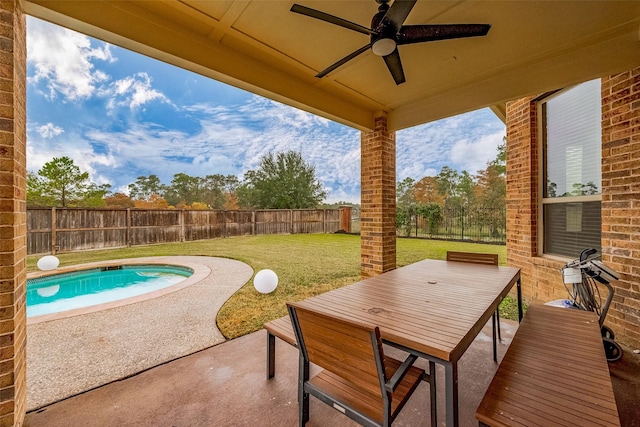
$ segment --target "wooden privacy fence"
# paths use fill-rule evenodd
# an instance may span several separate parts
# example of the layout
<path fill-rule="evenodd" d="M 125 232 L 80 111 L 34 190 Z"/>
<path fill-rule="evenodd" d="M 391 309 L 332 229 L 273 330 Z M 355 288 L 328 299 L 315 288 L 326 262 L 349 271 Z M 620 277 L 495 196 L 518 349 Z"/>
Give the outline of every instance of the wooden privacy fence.
<path fill-rule="evenodd" d="M 68 252 L 91 249 L 102 249 L 161 243 L 191 241 L 234 236 L 270 234 L 329 233 L 340 231 L 351 231 L 344 228 L 344 224 L 351 224 L 351 219 L 342 218 L 352 212 L 350 208 L 334 209 L 265 210 L 246 211 L 196 210 L 96 209 L 73 208 L 28 208 L 27 213 L 27 250 L 29 254 Z"/>

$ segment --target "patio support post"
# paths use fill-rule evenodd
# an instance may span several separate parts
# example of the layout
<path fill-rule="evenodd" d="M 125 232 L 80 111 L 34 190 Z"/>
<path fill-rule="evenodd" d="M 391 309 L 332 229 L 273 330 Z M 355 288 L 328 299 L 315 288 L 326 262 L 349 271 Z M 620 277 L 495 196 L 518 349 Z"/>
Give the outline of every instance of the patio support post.
<path fill-rule="evenodd" d="M 395 132 L 388 132 L 386 115 L 382 114 L 375 118 L 375 126 L 372 132 L 362 132 L 361 137 L 361 273 L 363 277 L 370 277 L 396 268 L 396 228 L 395 224 L 396 210 L 396 151 Z"/>
<path fill-rule="evenodd" d="M 26 36 L 25 20 L 20 0 L 0 1 L 0 96 L 0 298 L 0 427 L 23 425 L 26 409 L 26 254 L 27 250 L 26 241 L 27 228 L 26 223 Z"/>

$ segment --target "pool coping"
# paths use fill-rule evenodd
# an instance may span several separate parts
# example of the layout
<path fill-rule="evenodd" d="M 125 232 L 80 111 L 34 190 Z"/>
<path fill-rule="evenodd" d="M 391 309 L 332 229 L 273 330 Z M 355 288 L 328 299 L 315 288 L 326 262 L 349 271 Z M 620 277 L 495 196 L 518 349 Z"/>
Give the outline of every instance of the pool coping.
<path fill-rule="evenodd" d="M 133 258 L 95 262 L 62 267 L 51 270 L 28 273 L 27 280 L 32 279 L 105 267 L 144 265 L 164 265 L 184 267 L 193 271 L 192 275 L 181 281 L 171 286 L 131 297 L 89 306 L 59 312 L 27 317 L 27 325 L 56 320 L 102 311 L 152 299 L 178 291 L 201 281 L 211 274 L 211 269 L 205 265 L 182 260 L 176 261 L 157 260 L 146 258 L 142 262 L 142 258 Z"/>

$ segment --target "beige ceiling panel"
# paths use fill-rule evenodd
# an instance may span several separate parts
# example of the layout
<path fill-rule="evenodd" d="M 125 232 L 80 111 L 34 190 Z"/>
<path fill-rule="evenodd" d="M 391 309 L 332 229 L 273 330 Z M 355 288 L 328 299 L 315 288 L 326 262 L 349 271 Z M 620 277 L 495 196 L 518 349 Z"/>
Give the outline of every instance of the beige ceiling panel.
<path fill-rule="evenodd" d="M 141 8 L 148 10 L 150 14 L 154 14 L 163 19 L 170 21 L 176 26 L 182 27 L 186 30 L 205 36 L 211 33 L 214 26 L 219 22 L 211 16 L 202 13 L 180 2 L 157 1 L 135 1 L 136 5 Z"/>
<path fill-rule="evenodd" d="M 181 0 L 177 3 L 181 3 L 197 11 L 218 21 L 222 21 L 224 17 L 234 3 L 232 0 L 223 1 L 225 0 L 217 0 L 213 1 L 209 0 Z"/>

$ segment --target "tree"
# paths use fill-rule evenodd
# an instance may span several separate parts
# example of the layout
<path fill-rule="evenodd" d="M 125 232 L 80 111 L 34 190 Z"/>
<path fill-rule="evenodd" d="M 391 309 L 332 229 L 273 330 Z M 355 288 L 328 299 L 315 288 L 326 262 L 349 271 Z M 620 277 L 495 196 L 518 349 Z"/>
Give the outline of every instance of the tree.
<path fill-rule="evenodd" d="M 477 207 L 482 210 L 478 219 L 478 223 L 482 226 L 487 225 L 489 228 L 492 236 L 496 237 L 500 234 L 499 230 L 503 230 L 505 226 L 504 219 L 502 215 L 489 214 L 485 209 L 489 209 L 494 211 L 504 209 L 506 204 L 506 180 L 505 176 L 506 170 L 506 146 L 503 144 L 498 147 L 498 155 L 494 161 L 489 162 L 486 169 L 478 172 L 475 194 Z"/>
<path fill-rule="evenodd" d="M 472 175 L 465 170 L 459 175 L 460 179 L 456 190 L 458 199 L 461 206 L 472 206 L 474 203 L 474 196 L 475 188 L 476 184 Z"/>
<path fill-rule="evenodd" d="M 193 177 L 183 173 L 178 173 L 174 175 L 170 185 L 166 189 L 164 196 L 168 203 L 176 207 L 180 204 L 189 205 L 196 201 L 201 201 L 202 196 L 201 191 L 203 183 L 203 179 L 199 177 Z"/>
<path fill-rule="evenodd" d="M 264 156 L 260 160 L 258 169 L 247 171 L 244 176 L 244 182 L 238 189 L 239 205 L 243 207 L 282 209 L 293 209 L 312 208 L 318 206 L 326 196 L 322 183 L 315 177 L 315 168 L 303 160 L 302 154 L 294 151 L 287 151 L 274 154 L 270 153 Z"/>
<path fill-rule="evenodd" d="M 119 192 L 105 198 L 105 206 L 109 208 L 131 208 L 135 207 L 134 201 L 130 197 L 125 194 Z"/>
<path fill-rule="evenodd" d="M 27 196 L 26 194 L 27 207 L 48 207 L 55 206 L 55 198 L 46 192 L 43 181 L 36 173 L 28 172 L 27 175 Z"/>
<path fill-rule="evenodd" d="M 443 211 L 442 206 L 436 203 L 430 202 L 423 204 L 419 204 L 416 208 L 416 214 L 421 216 L 426 219 L 427 231 L 431 234 L 436 234 L 438 229 L 439 224 L 443 217 Z"/>
<path fill-rule="evenodd" d="M 84 206 L 85 198 L 89 205 L 101 191 L 103 197 L 107 192 L 109 187 L 98 187 L 90 181 L 88 172 L 81 172 L 80 168 L 74 164 L 73 160 L 66 156 L 64 157 L 56 158 L 46 163 L 38 172 L 39 177 L 37 179 L 31 178 L 27 183 L 35 186 L 27 190 L 30 194 L 38 200 L 51 202 L 50 206 L 66 207 L 79 206 Z"/>
<path fill-rule="evenodd" d="M 455 198 L 458 194 L 458 185 L 460 181 L 460 176 L 458 171 L 447 166 L 444 166 L 436 177 L 438 188 L 439 193 L 445 198 L 445 203 L 450 199 Z"/>
<path fill-rule="evenodd" d="M 160 195 L 154 194 L 147 200 L 135 200 L 134 203 L 135 207 L 141 209 L 166 209 L 170 207 L 168 202 L 163 198 Z"/>
<path fill-rule="evenodd" d="M 408 177 L 396 184 L 396 228 L 402 231 L 407 236 L 411 235 L 412 219 L 415 213 L 416 201 L 414 195 L 414 190 L 415 180 L 409 177 Z"/>
<path fill-rule="evenodd" d="M 197 210 L 206 210 L 209 208 L 207 204 L 200 202 L 193 202 L 191 206 L 190 205 L 190 209 Z"/>
<path fill-rule="evenodd" d="M 153 174 L 146 177 L 141 175 L 137 178 L 135 183 L 129 184 L 128 188 L 129 188 L 130 197 L 135 200 L 149 200 L 154 195 L 162 195 L 165 190 L 165 186 L 161 182 L 158 176 Z"/>
<path fill-rule="evenodd" d="M 82 207 L 95 208 L 105 207 L 105 198 L 112 193 L 110 192 L 111 184 L 104 184 L 98 185 L 91 183 L 88 187 L 83 199 L 80 204 Z"/>
<path fill-rule="evenodd" d="M 505 207 L 506 193 L 506 180 L 505 176 L 506 172 L 506 145 L 504 144 L 498 146 L 498 155 L 494 161 L 489 162 L 485 170 L 478 171 L 475 195 L 478 205 L 485 208 L 500 209 Z"/>
<path fill-rule="evenodd" d="M 504 142 L 497 147 L 498 153 L 496 157 L 490 164 L 490 166 L 494 166 L 499 174 L 504 176 L 506 173 L 506 136 L 502 138 Z"/>
<path fill-rule="evenodd" d="M 438 183 L 436 177 L 426 176 L 415 183 L 413 191 L 416 202 L 420 204 L 427 204 L 434 203 L 438 205 L 444 205 L 444 198 L 438 190 Z"/>
<path fill-rule="evenodd" d="M 207 175 L 203 180 L 201 186 L 201 201 L 211 208 L 216 209 L 229 209 L 228 206 L 238 205 L 234 195 L 239 185 L 239 181 L 237 177 L 233 175 L 228 175 L 226 176 L 219 174 Z"/>

